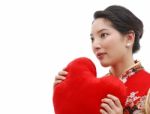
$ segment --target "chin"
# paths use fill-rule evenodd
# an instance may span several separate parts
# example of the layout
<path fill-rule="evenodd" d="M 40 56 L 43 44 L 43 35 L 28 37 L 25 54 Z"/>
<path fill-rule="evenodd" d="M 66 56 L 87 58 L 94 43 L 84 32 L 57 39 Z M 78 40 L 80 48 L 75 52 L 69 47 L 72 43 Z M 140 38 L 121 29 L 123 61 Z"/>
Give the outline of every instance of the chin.
<path fill-rule="evenodd" d="M 110 64 L 102 62 L 99 63 L 104 67 L 109 67 L 110 65 Z"/>

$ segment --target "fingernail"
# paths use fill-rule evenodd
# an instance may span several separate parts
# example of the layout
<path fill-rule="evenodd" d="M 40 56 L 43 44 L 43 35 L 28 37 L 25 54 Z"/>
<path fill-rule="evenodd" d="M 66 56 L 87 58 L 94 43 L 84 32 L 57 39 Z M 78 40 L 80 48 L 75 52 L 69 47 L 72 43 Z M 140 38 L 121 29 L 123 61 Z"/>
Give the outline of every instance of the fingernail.
<path fill-rule="evenodd" d="M 107 94 L 108 98 L 110 95 L 111 94 Z"/>
<path fill-rule="evenodd" d="M 65 74 L 67 74 L 69 73 L 65 71 Z"/>
<path fill-rule="evenodd" d="M 63 77 L 64 81 L 66 78 L 67 77 Z"/>

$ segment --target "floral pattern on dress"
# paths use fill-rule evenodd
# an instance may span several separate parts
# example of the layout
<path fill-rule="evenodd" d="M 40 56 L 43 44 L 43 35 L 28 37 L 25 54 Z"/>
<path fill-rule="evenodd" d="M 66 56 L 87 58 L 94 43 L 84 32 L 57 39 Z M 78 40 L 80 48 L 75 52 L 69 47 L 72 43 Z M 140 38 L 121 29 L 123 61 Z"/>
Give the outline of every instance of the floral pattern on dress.
<path fill-rule="evenodd" d="M 128 96 L 126 101 L 124 110 L 124 114 L 145 114 L 144 106 L 145 106 L 146 95 L 144 96 L 138 96 L 136 95 L 140 92 L 137 91 L 135 92 L 131 92 L 129 96 Z"/>
<path fill-rule="evenodd" d="M 120 75 L 120 80 L 124 83 L 126 83 L 128 78 L 135 74 L 137 72 L 141 70 L 142 68 L 143 70 L 143 68 L 140 62 L 136 60 L 134 65 L 128 69 L 123 73 Z"/>
<path fill-rule="evenodd" d="M 143 67 L 139 61 L 135 60 L 135 64 L 126 70 L 124 71 L 126 72 L 124 72 L 119 76 L 121 81 L 124 83 L 126 83 L 129 77 L 130 77 L 136 73 L 137 72 L 143 69 Z M 110 69 L 108 74 L 105 75 L 109 75 L 112 74 L 111 70 Z"/>
<path fill-rule="evenodd" d="M 124 112 L 123 114 L 145 114 L 144 106 L 145 106 L 146 95 L 142 96 L 138 96 L 139 91 L 133 91 L 135 92 L 131 92 L 129 96 L 127 97 L 125 105 Z M 139 61 L 135 60 L 135 64 L 126 70 L 119 76 L 121 81 L 124 83 L 126 83 L 128 80 L 128 78 L 132 77 L 134 74 L 143 69 L 143 67 Z M 108 71 L 110 72 L 106 75 L 108 75 L 112 74 L 111 70 Z"/>

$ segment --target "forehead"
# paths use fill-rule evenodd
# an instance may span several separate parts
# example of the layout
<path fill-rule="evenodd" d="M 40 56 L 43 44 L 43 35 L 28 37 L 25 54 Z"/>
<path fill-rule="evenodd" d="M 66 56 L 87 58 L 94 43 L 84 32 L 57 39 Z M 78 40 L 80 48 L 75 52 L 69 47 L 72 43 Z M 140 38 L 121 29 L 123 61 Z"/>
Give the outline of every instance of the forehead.
<path fill-rule="evenodd" d="M 114 29 L 111 22 L 107 19 L 101 18 L 97 18 L 99 19 L 95 19 L 92 24 L 92 28 L 91 29 L 92 33 L 95 32 L 99 31 L 104 30 Z"/>

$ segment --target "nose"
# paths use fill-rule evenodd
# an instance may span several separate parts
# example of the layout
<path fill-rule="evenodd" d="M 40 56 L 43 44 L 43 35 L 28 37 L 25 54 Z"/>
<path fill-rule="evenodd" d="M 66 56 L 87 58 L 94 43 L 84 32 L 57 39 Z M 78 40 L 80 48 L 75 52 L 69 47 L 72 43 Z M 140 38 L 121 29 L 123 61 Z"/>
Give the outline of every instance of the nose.
<path fill-rule="evenodd" d="M 101 49 L 101 44 L 99 40 L 95 39 L 92 43 L 93 52 L 94 51 L 98 51 L 97 50 Z"/>

